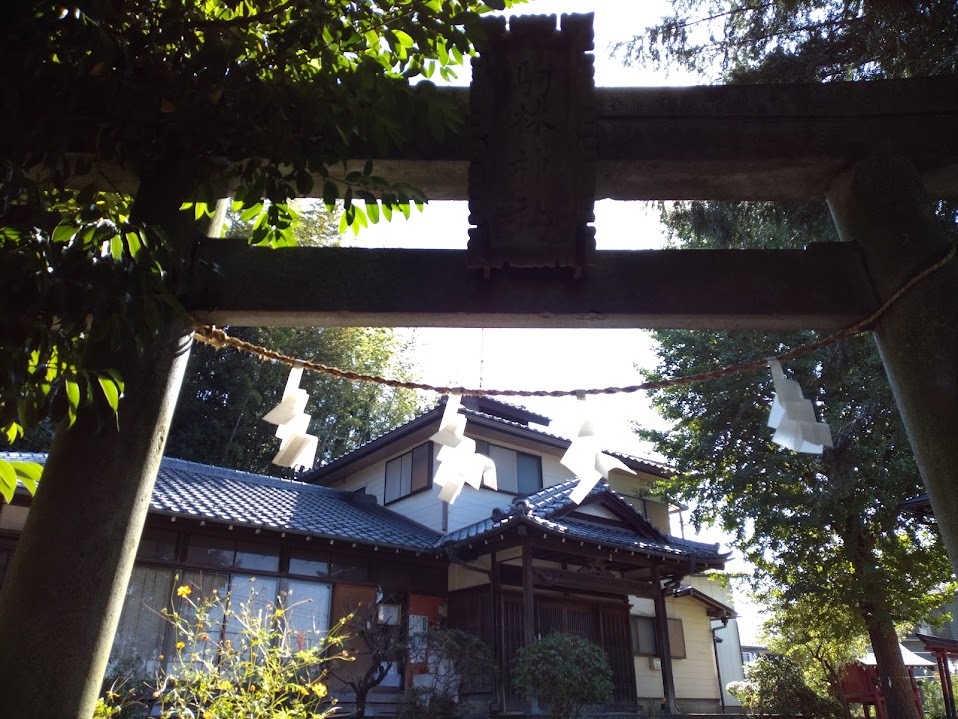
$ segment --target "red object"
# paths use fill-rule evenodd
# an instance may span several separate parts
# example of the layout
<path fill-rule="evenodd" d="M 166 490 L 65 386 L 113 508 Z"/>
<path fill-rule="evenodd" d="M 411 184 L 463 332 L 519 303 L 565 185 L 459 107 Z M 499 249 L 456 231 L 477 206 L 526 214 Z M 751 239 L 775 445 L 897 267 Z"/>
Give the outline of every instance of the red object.
<path fill-rule="evenodd" d="M 848 702 L 862 704 L 866 718 L 870 716 L 870 707 L 874 707 L 876 719 L 887 719 L 885 700 L 878 673 L 877 667 L 857 663 L 846 666 L 842 680 L 842 689 Z M 924 717 L 923 707 L 920 691 L 914 676 L 913 668 L 907 667 L 915 701 L 920 716 Z"/>

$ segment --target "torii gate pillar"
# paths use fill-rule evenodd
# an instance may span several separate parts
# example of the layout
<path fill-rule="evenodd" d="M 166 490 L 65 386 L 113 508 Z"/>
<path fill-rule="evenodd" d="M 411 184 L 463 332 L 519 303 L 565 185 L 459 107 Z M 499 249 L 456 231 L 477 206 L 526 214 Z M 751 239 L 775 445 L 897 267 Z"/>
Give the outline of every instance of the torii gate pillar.
<path fill-rule="evenodd" d="M 878 322 L 874 335 L 953 568 L 958 572 L 958 468 L 958 399 L 956 395 L 958 368 L 958 262 L 952 261 L 907 292 Z M 882 303 L 910 278 L 947 252 L 949 241 L 912 163 L 888 156 L 865 159 L 834 179 L 826 197 L 841 238 L 860 244 L 871 280 Z"/>

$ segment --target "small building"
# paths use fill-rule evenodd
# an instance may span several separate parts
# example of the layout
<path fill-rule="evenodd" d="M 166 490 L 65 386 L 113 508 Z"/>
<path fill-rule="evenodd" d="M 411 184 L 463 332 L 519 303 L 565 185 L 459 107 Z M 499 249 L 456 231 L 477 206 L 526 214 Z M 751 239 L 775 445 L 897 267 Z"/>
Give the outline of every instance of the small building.
<path fill-rule="evenodd" d="M 847 702 L 851 704 L 861 704 L 866 718 L 874 715 L 878 719 L 887 719 L 886 701 L 879 677 L 876 658 L 873 652 L 869 652 L 862 658 L 844 667 L 841 688 Z M 920 671 L 934 664 L 918 656 L 902 645 L 899 645 L 902 658 L 910 679 L 913 697 L 920 716 L 924 716 L 921 692 L 916 680 L 916 671 Z"/>
<path fill-rule="evenodd" d="M 465 629 L 484 639 L 504 671 L 489 699 L 494 710 L 523 710 L 525 703 L 512 686 L 511 662 L 519 648 L 536 637 L 560 630 L 583 635 L 603 647 L 613 669 L 615 693 L 609 709 L 643 711 L 671 708 L 685 712 L 718 712 L 724 707 L 714 629 L 735 616 L 730 606 L 687 578 L 723 569 L 726 557 L 717 547 L 670 536 L 668 504 L 649 494 L 654 482 L 669 473 L 664 465 L 616 453 L 635 475 L 615 470 L 576 505 L 569 498 L 578 481 L 558 461 L 571 442 L 530 425 L 548 425 L 548 419 L 519 407 L 484 398 L 464 398 L 461 411 L 468 419 L 466 433 L 497 466 L 498 490 L 466 488 L 453 505 L 442 502 L 433 483 L 438 447 L 429 440 L 439 427 L 442 404 L 326 465 L 302 474 L 295 482 L 167 458 L 162 463 L 113 650 L 113 661 L 134 658 L 150 673 L 171 653 L 171 629 L 156 610 L 169 605 L 176 584 L 188 583 L 204 591 L 253 593 L 254 600 L 267 604 L 286 596 L 311 602 L 297 606 L 290 620 L 300 642 L 316 641 L 331 624 L 363 602 L 379 602 L 381 608 L 409 618 L 409 633 L 431 626 Z M 390 699 L 428 670 L 419 651 L 391 669 L 369 712 L 390 712 Z M 0 582 L 28 510 L 29 498 L 18 493 L 13 504 L 0 507 Z M 227 637 L 233 629 L 226 622 L 220 631 Z"/>

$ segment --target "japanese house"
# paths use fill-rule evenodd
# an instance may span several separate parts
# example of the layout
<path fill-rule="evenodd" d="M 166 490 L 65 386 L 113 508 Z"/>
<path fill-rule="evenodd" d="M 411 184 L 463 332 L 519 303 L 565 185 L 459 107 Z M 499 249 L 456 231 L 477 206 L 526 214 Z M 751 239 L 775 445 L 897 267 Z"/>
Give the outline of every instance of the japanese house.
<path fill-rule="evenodd" d="M 495 654 L 504 672 L 488 699 L 493 711 L 523 710 L 525 702 L 513 689 L 509 665 L 517 650 L 536 637 L 556 631 L 577 632 L 603 647 L 613 668 L 615 693 L 610 709 L 644 711 L 661 705 L 684 712 L 717 711 L 723 704 L 714 629 L 735 616 L 733 610 L 697 575 L 723 568 L 726 556 L 713 546 L 670 536 L 668 504 L 648 495 L 654 481 L 669 472 L 663 465 L 616 453 L 635 474 L 615 470 L 577 505 L 568 497 L 578 481 L 558 461 L 571 442 L 530 425 L 548 426 L 549 419 L 525 409 L 485 398 L 464 398 L 460 412 L 468 418 L 466 433 L 496 465 L 498 490 L 466 488 L 453 504 L 442 503 L 433 482 L 438 448 L 429 438 L 437 431 L 443 410 L 441 404 L 343 456 L 290 481 L 167 458 L 159 474 L 113 649 L 113 661 L 136 659 L 151 673 L 171 648 L 171 629 L 156 610 L 169 605 L 176 584 L 190 584 L 204 591 L 251 593 L 256 601 L 273 602 L 285 595 L 312 601 L 297 606 L 290 621 L 301 642 L 315 641 L 336 619 L 363 602 L 379 601 L 383 613 L 407 618 L 410 633 L 436 626 L 465 629 L 482 638 Z M 388 712 L 398 691 L 422 682 L 427 660 L 419 651 L 390 672 L 366 713 Z M 29 507 L 25 492 L 0 509 L 0 583 Z M 43 461 L 43 455 L 19 455 L 24 460 Z"/>

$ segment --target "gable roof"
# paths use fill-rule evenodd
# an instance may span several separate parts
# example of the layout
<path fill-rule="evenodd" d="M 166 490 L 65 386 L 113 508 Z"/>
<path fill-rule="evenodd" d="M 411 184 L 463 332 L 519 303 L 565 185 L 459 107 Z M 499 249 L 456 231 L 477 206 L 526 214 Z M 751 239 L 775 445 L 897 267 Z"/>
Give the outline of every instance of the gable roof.
<path fill-rule="evenodd" d="M 609 547 L 672 559 L 693 559 L 717 567 L 722 566 L 728 555 L 719 552 L 717 544 L 706 544 L 678 538 L 662 533 L 610 487 L 607 481 L 601 480 L 591 491 L 582 504 L 599 501 L 615 507 L 617 513 L 627 519 L 622 527 L 591 522 L 569 513 L 576 507 L 570 496 L 577 483 L 576 478 L 546 488 L 526 498 L 513 501 L 508 507 L 493 510 L 490 517 L 447 534 L 440 539 L 440 546 L 451 547 L 500 533 L 505 528 L 520 524 L 528 525 L 550 534 L 596 543 Z"/>
<path fill-rule="evenodd" d="M 150 513 L 159 515 L 198 519 L 356 543 L 361 545 L 412 551 L 431 551 L 442 535 L 377 504 L 374 498 L 362 493 L 350 492 L 172 458 L 163 457 L 150 503 Z M 47 455 L 36 453 L 1 453 L 3 457 L 15 461 L 45 463 Z"/>
<path fill-rule="evenodd" d="M 414 437 L 418 443 L 428 439 L 427 429 L 441 420 L 445 401 L 440 401 L 432 408 L 423 412 L 405 423 L 394 428 L 321 466 L 303 473 L 297 478 L 304 483 L 329 484 L 345 477 L 354 465 L 361 467 L 363 460 L 373 462 L 395 444 Z M 504 412 L 494 414 L 464 406 L 458 410 L 477 426 L 494 429 L 520 439 L 563 450 L 567 449 L 571 443 L 570 439 L 528 426 L 525 422 L 503 417 Z M 668 477 L 672 472 L 666 465 L 625 453 L 610 451 L 606 452 L 621 460 L 632 469 L 661 477 Z M 487 410 L 500 406 L 517 410 L 516 406 L 497 401 L 474 405 Z M 522 418 L 537 416 L 519 407 L 525 414 Z"/>

